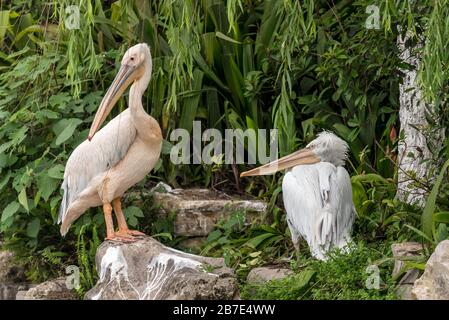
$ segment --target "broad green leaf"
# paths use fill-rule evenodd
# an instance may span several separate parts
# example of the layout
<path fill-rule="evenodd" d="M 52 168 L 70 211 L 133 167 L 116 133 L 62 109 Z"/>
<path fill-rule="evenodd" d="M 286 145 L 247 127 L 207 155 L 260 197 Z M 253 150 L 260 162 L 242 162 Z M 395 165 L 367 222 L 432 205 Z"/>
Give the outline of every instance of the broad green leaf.
<path fill-rule="evenodd" d="M 19 210 L 20 206 L 19 202 L 13 201 L 4 209 L 2 213 L 1 222 L 3 222 L 7 219 L 11 217 Z"/>
<path fill-rule="evenodd" d="M 5 144 L 0 145 L 0 153 L 1 153 L 10 148 L 14 143 L 13 141 L 9 141 L 7 142 L 3 143 Z"/>
<path fill-rule="evenodd" d="M 23 188 L 19 194 L 18 199 L 19 203 L 25 208 L 25 210 L 29 211 L 27 195 L 26 194 L 26 188 Z"/>
<path fill-rule="evenodd" d="M 249 257 L 255 258 L 256 257 L 261 256 L 259 255 L 263 252 L 261 251 L 255 251 L 257 252 L 253 252 L 249 254 Z"/>
<path fill-rule="evenodd" d="M 298 274 L 294 276 L 296 280 L 294 289 L 298 292 L 301 292 L 308 287 L 310 283 L 313 279 L 316 273 L 314 270 L 305 270 L 303 271 L 302 271 Z"/>
<path fill-rule="evenodd" d="M 51 195 L 57 188 L 59 184 L 59 180 L 50 177 L 49 175 L 45 174 L 41 174 L 37 179 L 37 186 L 41 194 L 42 198 L 46 201 L 48 201 L 48 200 Z"/>
<path fill-rule="evenodd" d="M 59 179 L 63 179 L 64 171 L 64 166 L 60 164 L 55 165 L 55 166 L 48 170 L 48 175 L 50 178 Z"/>
<path fill-rule="evenodd" d="M 203 46 L 202 46 L 205 57 L 207 61 L 208 65 L 213 66 L 214 64 L 215 58 L 219 58 L 219 44 L 216 38 L 216 34 L 212 32 L 208 32 L 201 35 L 202 43 L 203 41 Z"/>
<path fill-rule="evenodd" d="M 16 130 L 15 131 L 11 136 L 11 141 L 16 145 L 20 144 L 26 138 L 26 134 L 28 130 L 29 129 L 25 126 L 22 126 L 20 129 Z"/>
<path fill-rule="evenodd" d="M 243 212 L 239 211 L 234 212 L 231 217 L 223 224 L 223 228 L 227 231 L 231 231 L 232 229 L 233 228 L 237 226 L 242 226 L 245 220 L 245 216 Z"/>
<path fill-rule="evenodd" d="M 72 123 L 66 127 L 57 138 L 55 143 L 57 144 L 55 145 L 60 145 L 71 137 L 76 128 L 76 125 L 75 125 Z"/>
<path fill-rule="evenodd" d="M 447 239 L 449 235 L 448 229 L 447 225 L 443 223 L 439 223 L 436 232 L 436 236 L 435 236 L 437 244 L 438 243 Z"/>
<path fill-rule="evenodd" d="M 144 215 L 141 209 L 135 206 L 131 206 L 124 209 L 123 212 L 127 222 L 130 226 L 135 227 L 139 224 L 138 223 L 137 217 L 144 217 Z"/>
<path fill-rule="evenodd" d="M 37 190 L 37 191 L 34 197 L 34 207 L 36 207 L 38 205 L 41 198 L 41 194 L 42 194 L 41 190 Z"/>
<path fill-rule="evenodd" d="M 193 79 L 192 92 L 195 94 L 184 99 L 180 122 L 179 123 L 180 128 L 184 128 L 190 132 L 192 128 L 192 124 L 197 114 L 197 110 L 199 103 L 201 95 L 201 90 L 203 79 L 204 74 L 200 69 L 196 68 L 193 73 Z"/>
<path fill-rule="evenodd" d="M 171 149 L 173 148 L 173 144 L 172 144 L 168 141 L 164 139 L 163 139 L 162 143 L 162 147 L 161 154 L 166 155 L 170 154 Z"/>
<path fill-rule="evenodd" d="M 157 238 L 165 238 L 171 241 L 172 239 L 173 241 L 173 237 L 170 233 L 164 232 L 166 233 L 160 233 L 152 235 L 152 237 Z"/>
<path fill-rule="evenodd" d="M 358 181 L 352 181 L 352 192 L 354 204 L 359 214 L 364 214 L 364 209 L 363 204 L 367 199 L 367 195 L 365 190 L 362 184 Z"/>
<path fill-rule="evenodd" d="M 61 116 L 56 112 L 51 110 L 45 109 L 43 110 L 41 110 L 36 113 L 36 117 L 41 121 L 43 121 L 49 119 L 57 119 Z"/>
<path fill-rule="evenodd" d="M 9 181 L 9 180 L 11 176 L 11 171 L 7 171 L 9 172 L 0 180 L 0 191 L 4 188 Z"/>
<path fill-rule="evenodd" d="M 426 266 L 426 264 L 425 262 L 421 263 L 410 261 L 403 261 L 407 268 L 408 267 L 410 269 L 416 269 L 424 271 Z"/>
<path fill-rule="evenodd" d="M 6 153 L 1 153 L 0 156 L 0 169 L 6 167 L 8 165 L 8 161 L 9 157 Z"/>
<path fill-rule="evenodd" d="M 33 238 L 36 238 L 39 232 L 40 228 L 40 219 L 36 217 L 27 225 L 26 233 L 29 237 Z"/>
<path fill-rule="evenodd" d="M 217 90 L 215 88 L 211 88 L 207 87 L 206 97 L 207 112 L 207 116 L 210 129 L 211 128 L 215 128 L 219 129 L 219 124 L 220 120 L 225 116 L 220 114 L 220 107 L 219 103 Z"/>
<path fill-rule="evenodd" d="M 25 35 L 32 33 L 38 32 L 42 33 L 46 31 L 46 29 L 44 26 L 38 25 L 32 25 L 20 31 L 16 36 L 12 44 L 13 45 L 20 41 Z M 31 34 L 30 37 L 31 39 Z"/>
<path fill-rule="evenodd" d="M 56 146 L 61 144 L 70 138 L 74 132 L 77 126 L 82 123 L 82 120 L 74 118 L 69 118 L 71 119 L 63 119 L 58 122 L 53 126 L 53 130 L 57 136 L 56 142 Z"/>
<path fill-rule="evenodd" d="M 9 167 L 15 163 L 18 159 L 18 157 L 14 155 L 10 155 L 3 153 L 1 154 L 0 155 L 0 169 L 3 168 Z"/>
<path fill-rule="evenodd" d="M 246 122 L 247 128 L 252 130 L 256 130 L 258 129 L 257 124 L 253 119 L 248 116 L 246 116 Z M 250 141 L 253 142 L 255 143 L 255 141 Z"/>
<path fill-rule="evenodd" d="M 421 219 L 422 225 L 422 231 L 426 234 L 428 238 L 431 238 L 434 233 L 433 215 L 435 211 L 436 205 L 436 201 L 438 194 L 439 189 L 441 185 L 445 174 L 448 169 L 449 165 L 449 159 L 444 164 L 440 172 L 430 193 L 423 211 Z"/>
<path fill-rule="evenodd" d="M 200 53 L 199 54 L 193 53 L 193 57 L 198 65 L 209 78 L 210 78 L 223 89 L 227 91 L 229 91 L 229 89 L 220 79 L 207 64 L 204 60 Z"/>
<path fill-rule="evenodd" d="M 0 11 L 0 45 L 2 44 L 5 37 L 6 32 L 10 27 L 9 16 L 10 18 L 10 11 L 8 10 L 2 10 L 4 11 Z"/>
<path fill-rule="evenodd" d="M 256 38 L 256 45 L 257 65 L 261 67 L 261 63 L 266 57 L 266 51 L 270 48 L 275 37 L 277 31 L 282 21 L 282 15 L 277 14 L 273 14 L 275 11 L 273 7 L 278 5 L 278 0 L 272 1 L 265 1 L 263 15 L 259 31 Z"/>
<path fill-rule="evenodd" d="M 211 232 L 210 232 L 207 238 L 207 241 L 210 242 L 217 240 L 218 238 L 222 236 L 222 232 L 219 230 L 215 230 Z"/>
<path fill-rule="evenodd" d="M 410 225 L 408 225 L 406 224 L 405 226 L 419 235 L 431 243 L 433 243 L 435 242 L 432 238 L 422 231 Z"/>
<path fill-rule="evenodd" d="M 449 224 L 449 212 L 447 211 L 442 211 L 444 212 L 439 212 L 434 214 L 433 217 L 434 222 L 437 223 L 444 223 Z"/>
<path fill-rule="evenodd" d="M 262 225 L 261 227 L 260 225 L 260 229 L 272 234 L 272 235 L 276 235 L 278 232 L 276 229 L 270 226 L 266 225 Z"/>
<path fill-rule="evenodd" d="M 49 99 L 48 101 L 50 105 L 54 107 L 59 107 L 61 110 L 61 107 L 65 107 L 72 99 L 72 97 L 66 92 L 60 92 L 62 93 L 52 95 Z M 50 114 L 52 114 L 52 111 L 50 111 Z"/>
<path fill-rule="evenodd" d="M 354 182 L 358 182 L 373 183 L 375 182 L 388 183 L 388 180 L 387 180 L 383 177 L 377 174 L 371 173 L 367 174 L 362 174 L 356 175 L 351 177 L 351 181 Z"/>
<path fill-rule="evenodd" d="M 253 248 L 257 248 L 262 242 L 271 237 L 275 236 L 274 234 L 270 233 L 265 233 L 263 234 L 262 234 L 253 238 L 246 242 L 246 246 L 247 245 Z"/>

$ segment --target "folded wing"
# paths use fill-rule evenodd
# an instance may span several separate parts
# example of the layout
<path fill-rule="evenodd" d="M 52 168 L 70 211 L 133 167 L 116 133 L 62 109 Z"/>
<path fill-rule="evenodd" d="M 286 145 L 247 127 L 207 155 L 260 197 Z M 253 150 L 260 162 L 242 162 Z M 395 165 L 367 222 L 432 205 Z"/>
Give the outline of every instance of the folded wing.
<path fill-rule="evenodd" d="M 135 139 L 136 133 L 135 127 L 132 123 L 132 120 L 129 108 L 121 113 L 100 130 L 90 142 L 86 140 L 79 145 L 73 152 L 69 158 L 65 167 L 64 180 L 61 187 L 64 191 L 64 195 L 62 200 L 59 214 L 58 223 L 63 221 L 70 205 L 98 174 L 101 174 L 113 167 L 124 158 L 127 153 L 129 148 Z"/>
<path fill-rule="evenodd" d="M 298 166 L 286 173 L 283 182 L 283 196 L 289 225 L 294 244 L 299 236 L 303 237 L 309 245 L 312 255 L 319 259 L 325 259 L 327 251 L 333 247 L 345 248 L 350 238 L 350 234 L 355 215 L 355 211 L 352 199 L 352 190 L 349 175 L 343 167 L 338 167 L 326 162 L 322 162 L 315 164 Z"/>

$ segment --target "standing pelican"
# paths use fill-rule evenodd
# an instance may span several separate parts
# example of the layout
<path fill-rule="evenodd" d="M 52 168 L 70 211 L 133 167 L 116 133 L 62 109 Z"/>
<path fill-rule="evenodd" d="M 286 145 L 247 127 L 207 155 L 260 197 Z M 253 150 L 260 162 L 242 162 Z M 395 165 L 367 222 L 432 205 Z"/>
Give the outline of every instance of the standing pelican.
<path fill-rule="evenodd" d="M 70 225 L 90 207 L 102 206 L 107 230 L 106 240 L 134 241 L 134 236 L 143 235 L 140 231 L 128 229 L 121 206 L 121 197 L 127 189 L 143 179 L 154 167 L 159 158 L 162 144 L 162 136 L 160 127 L 157 121 L 145 112 L 141 100 L 151 78 L 152 64 L 150 49 L 147 44 L 137 44 L 127 50 L 121 62 L 121 66 L 113 82 L 103 99 L 93 121 L 87 140 L 83 142 L 73 151 L 66 164 L 62 188 L 64 192 L 59 215 L 58 223 L 62 223 L 60 231 L 63 236 L 68 232 Z M 100 130 L 98 130 L 122 94 L 130 84 L 129 107 Z M 118 232 L 114 231 L 112 212 L 112 207 L 116 216 L 118 225 Z"/>
<path fill-rule="evenodd" d="M 334 247 L 345 249 L 350 240 L 350 234 L 356 213 L 352 198 L 352 189 L 349 176 L 343 165 L 347 159 L 348 145 L 333 133 L 324 131 L 303 149 L 270 163 L 242 173 L 241 177 L 248 176 L 272 174 L 280 170 L 291 168 L 284 176 L 282 185 L 284 205 L 287 213 L 287 220 L 291 233 L 293 243 L 297 250 L 300 235 L 306 240 L 313 256 L 325 261 L 327 252 Z"/>

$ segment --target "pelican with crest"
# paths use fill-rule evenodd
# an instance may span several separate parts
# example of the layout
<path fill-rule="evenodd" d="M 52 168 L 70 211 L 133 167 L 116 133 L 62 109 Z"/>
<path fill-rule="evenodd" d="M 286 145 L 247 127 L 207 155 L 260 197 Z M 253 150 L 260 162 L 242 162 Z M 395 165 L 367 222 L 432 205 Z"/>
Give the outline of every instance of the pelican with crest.
<path fill-rule="evenodd" d="M 152 69 L 152 59 L 150 49 L 146 44 L 141 43 L 129 48 L 122 59 L 120 69 L 103 99 L 95 116 L 88 135 L 88 139 L 80 144 L 72 153 L 66 164 L 62 186 L 64 193 L 61 205 L 58 221 L 61 225 L 60 231 L 63 236 L 67 233 L 72 223 L 82 215 L 88 208 L 102 206 L 106 227 L 106 239 L 120 241 L 136 241 L 135 237 L 144 234 L 136 230 L 129 230 L 121 206 L 121 197 L 128 189 L 143 179 L 154 167 L 159 159 L 162 145 L 162 136 L 161 129 L 157 121 L 145 112 L 142 103 L 142 97 L 150 81 Z M 100 128 L 116 103 L 126 89 L 130 85 L 128 108 L 122 112 L 101 129 Z M 116 217 L 119 231 L 114 230 L 112 210 Z"/>
<path fill-rule="evenodd" d="M 352 189 L 349 175 L 343 166 L 348 157 L 348 144 L 331 132 L 324 131 L 303 149 L 262 166 L 242 173 L 241 177 L 272 174 L 281 170 L 288 170 L 283 178 L 282 187 L 284 205 L 287 213 L 287 221 L 295 247 L 298 251 L 300 237 L 304 238 L 309 246 L 312 256 L 320 260 L 327 260 L 329 250 L 336 247 L 343 250 L 347 250 L 353 223 L 356 213 L 352 197 Z"/>

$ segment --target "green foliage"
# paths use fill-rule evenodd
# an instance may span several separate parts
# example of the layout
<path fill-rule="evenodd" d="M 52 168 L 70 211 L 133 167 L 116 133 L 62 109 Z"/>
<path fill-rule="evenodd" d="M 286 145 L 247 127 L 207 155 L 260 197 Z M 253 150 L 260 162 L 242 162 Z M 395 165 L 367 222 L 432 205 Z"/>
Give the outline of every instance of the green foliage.
<path fill-rule="evenodd" d="M 274 280 L 262 285 L 244 285 L 241 294 L 244 299 L 278 299 L 301 300 L 305 299 L 322 300 L 360 300 L 395 299 L 394 290 L 394 282 L 391 277 L 392 259 L 386 256 L 387 247 L 371 247 L 362 242 L 354 246 L 349 254 L 334 252 L 329 260 L 325 262 L 300 257 L 301 269 L 293 275 L 280 280 Z M 380 280 L 379 289 L 366 287 L 366 283 L 372 274 L 367 267 L 376 265 L 379 269 Z"/>
<path fill-rule="evenodd" d="M 273 280 L 263 285 L 244 285 L 241 294 L 243 299 L 252 299 L 257 300 L 261 299 L 278 300 L 297 300 L 302 298 L 310 288 L 316 276 L 316 272 L 311 269 L 306 269 L 299 272 L 292 276 L 290 276 L 281 280 Z"/>
<path fill-rule="evenodd" d="M 237 269 L 237 274 L 243 278 L 252 268 L 271 261 L 275 261 L 286 256 L 291 248 L 288 230 L 284 219 L 280 220 L 281 216 L 277 215 L 272 224 L 258 223 L 253 219 L 250 224 L 247 219 L 247 213 L 243 211 L 237 211 L 232 214 L 229 219 L 219 222 L 215 230 L 210 233 L 200 255 L 208 255 L 212 256 L 223 257 L 227 265 Z"/>
<path fill-rule="evenodd" d="M 86 225 L 83 225 L 80 230 L 76 246 L 77 258 L 77 264 L 79 268 L 80 274 L 80 288 L 77 290 L 80 297 L 83 297 L 86 292 L 95 285 L 98 278 L 96 270 L 96 266 L 95 259 L 97 249 L 101 242 L 98 236 L 95 225 L 91 229 L 91 234 L 87 241 L 85 237 L 87 228 L 86 229 Z"/>
<path fill-rule="evenodd" d="M 353 151 L 353 160 L 358 170 L 378 171 L 383 175 L 391 176 L 393 166 L 383 160 L 391 143 L 387 137 L 396 120 L 393 112 L 397 106 L 397 77 L 393 76 L 397 66 L 396 46 L 389 36 L 359 28 L 366 14 L 360 1 L 356 7 L 344 1 L 337 6 L 338 20 L 349 28 L 344 31 L 330 17 L 333 11 L 322 1 L 256 1 L 250 6 L 239 2 L 205 1 L 179 1 L 169 2 L 120 0 L 110 5 L 99 1 L 81 3 L 80 30 L 70 30 L 65 27 L 65 7 L 71 1 L 59 1 L 49 8 L 37 6 L 33 12 L 18 3 L 2 11 L 2 23 L 8 26 L 2 35 L 1 53 L 2 73 L 0 77 L 0 117 L 4 120 L 0 127 L 0 169 L 2 174 L 0 202 L 4 204 L 0 229 L 7 235 L 22 231 L 24 240 L 36 246 L 46 244 L 35 239 L 42 233 L 56 235 L 55 223 L 60 199 L 58 188 L 61 182 L 64 163 L 70 153 L 85 137 L 94 112 L 115 71 L 110 65 L 117 65 L 125 49 L 132 43 L 143 40 L 151 45 L 153 57 L 153 78 L 143 105 L 160 121 L 166 138 L 177 127 L 191 128 L 192 120 L 201 120 L 203 128 L 276 128 L 280 130 L 280 153 L 284 154 L 296 148 L 298 143 L 308 142 L 320 128 L 330 128 L 348 140 Z M 201 165 L 173 167 L 165 154 L 156 176 L 174 185 L 208 184 L 234 179 L 228 166 L 207 169 L 203 177 Z M 274 179 L 267 184 L 267 178 L 257 186 L 267 186 L 265 190 L 258 189 L 269 196 L 275 188 Z M 126 107 L 122 99 L 115 114 Z M 29 27 L 47 25 L 46 31 Z M 134 212 L 129 221 L 136 223 Z M 376 141 L 384 146 L 378 149 Z"/>
<path fill-rule="evenodd" d="M 419 225 L 420 217 L 419 209 L 401 202 L 395 199 L 396 189 L 395 181 L 391 179 L 386 179 L 379 175 L 375 174 L 366 174 L 364 175 L 355 175 L 351 177 L 354 204 L 357 212 L 357 216 L 355 221 L 354 232 L 368 241 L 373 241 L 387 239 L 394 239 L 399 242 L 409 240 L 412 236 L 412 232 L 405 226 L 410 225 Z"/>
<path fill-rule="evenodd" d="M 445 39 L 449 38 L 449 26 L 446 21 L 449 13 L 449 3 L 447 0 L 431 2 L 431 5 L 425 8 L 431 12 L 424 18 L 425 28 L 425 41 L 423 49 L 421 69 L 419 74 L 419 78 L 424 88 L 424 92 L 428 100 L 438 103 L 447 99 L 447 90 L 448 86 L 447 79 L 449 72 L 447 65 L 449 57 L 447 50 L 445 49 L 446 43 Z"/>
<path fill-rule="evenodd" d="M 448 227 L 449 223 L 449 216 L 447 211 L 449 207 L 445 197 L 448 193 L 449 184 L 446 173 L 449 167 L 449 159 L 443 165 L 426 200 L 426 203 L 421 215 L 421 228 L 419 229 L 412 225 L 406 225 L 410 230 L 414 231 L 416 235 L 423 240 L 429 243 L 434 247 L 440 242 L 449 238 L 449 231 Z"/>
<path fill-rule="evenodd" d="M 61 239 L 56 223 L 61 195 L 59 188 L 68 156 L 79 143 L 85 139 L 94 113 L 113 78 L 124 51 L 138 41 L 150 44 L 153 58 L 153 77 L 143 100 L 144 108 L 160 122 L 166 140 L 175 128 L 192 129 L 192 120 L 200 120 L 202 128 L 233 129 L 279 129 L 280 155 L 288 153 L 310 141 L 321 129 L 330 129 L 347 141 L 351 150 L 349 170 L 353 173 L 352 183 L 358 215 L 355 232 L 369 243 L 382 239 L 402 241 L 416 236 L 405 224 L 420 230 L 420 212 L 394 200 L 396 138 L 391 135 L 397 128 L 399 68 L 409 68 L 400 63 L 396 40 L 401 31 L 397 26 L 406 26 L 417 35 L 427 26 L 426 36 L 431 40 L 424 44 L 420 78 L 427 95 L 436 101 L 445 101 L 436 92 L 446 85 L 446 53 L 444 46 L 447 25 L 439 23 L 440 18 L 446 16 L 447 6 L 436 2 L 427 8 L 416 1 L 379 1 L 383 30 L 367 30 L 364 26 L 367 5 L 374 4 L 371 0 L 335 1 L 335 5 L 326 0 L 250 0 L 184 0 L 54 1 L 50 4 L 39 1 L 15 1 L 2 5 L 0 13 L 0 232 L 7 246 L 15 250 L 30 269 L 29 278 L 37 281 L 62 272 L 67 264 L 78 263 L 82 271 L 81 294 L 95 282 L 94 252 L 104 234 L 104 222 L 100 211 L 93 209 L 79 219 L 65 239 Z M 202 186 L 249 193 L 270 202 L 269 214 L 258 224 L 246 224 L 246 212 L 237 212 L 227 221 L 222 221 L 210 235 L 202 253 L 224 257 L 228 264 L 237 268 L 241 278 L 253 267 L 272 261 L 279 261 L 293 252 L 281 205 L 279 176 L 263 177 L 237 182 L 236 178 L 243 167 L 224 165 L 173 165 L 168 158 L 169 143 L 165 141 L 162 159 L 148 179 L 165 181 L 174 186 Z M 168 245 L 175 246 L 183 239 L 172 236 L 175 212 L 162 219 L 150 214 L 154 209 L 146 196 L 128 200 L 124 210 L 128 224 L 142 229 Z M 427 235 L 431 216 L 437 239 L 447 238 L 449 185 L 444 178 L 433 194 L 423 216 L 423 227 Z M 74 3 L 80 4 L 80 29 L 72 30 L 65 25 L 65 7 Z M 323 283 L 322 267 L 336 273 L 342 268 L 336 263 L 311 265 L 314 275 L 307 283 Z M 281 297 L 304 295 L 319 298 L 310 287 L 297 284 L 291 292 L 279 293 Z M 361 249 L 346 262 L 364 264 L 372 251 Z M 371 294 L 351 288 L 353 297 L 371 297 Z M 126 97 L 119 101 L 113 117 L 126 107 Z M 143 191 L 149 186 L 144 180 L 135 190 Z M 349 297 L 342 288 L 341 298 Z"/>
<path fill-rule="evenodd" d="M 446 237 L 440 237 L 443 235 L 439 234 L 437 235 L 435 228 L 435 222 L 441 222 L 442 215 L 439 214 L 440 221 L 435 221 L 434 216 L 436 208 L 436 202 L 438 193 L 446 172 L 449 167 L 449 160 L 447 160 L 443 166 L 440 173 L 437 178 L 433 187 L 426 202 L 422 215 L 422 231 L 429 237 L 433 237 L 438 242 L 446 239 L 448 231 L 447 230 L 447 226 L 443 223 L 439 223 L 439 227 L 441 224 L 441 230 L 446 236 Z M 440 230 L 440 228 L 437 229 Z"/>
<path fill-rule="evenodd" d="M 133 227 L 141 226 L 143 232 L 150 235 L 159 241 L 169 246 L 175 246 L 184 239 L 181 237 L 174 237 L 174 223 L 176 216 L 176 212 L 172 211 L 162 215 L 160 208 L 153 203 L 153 192 L 148 192 L 144 190 L 146 189 L 141 183 L 127 193 L 124 203 L 124 214 L 128 224 Z M 163 192 L 163 190 L 158 190 L 159 192 Z"/>

